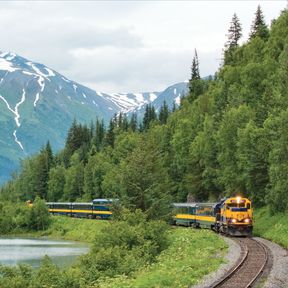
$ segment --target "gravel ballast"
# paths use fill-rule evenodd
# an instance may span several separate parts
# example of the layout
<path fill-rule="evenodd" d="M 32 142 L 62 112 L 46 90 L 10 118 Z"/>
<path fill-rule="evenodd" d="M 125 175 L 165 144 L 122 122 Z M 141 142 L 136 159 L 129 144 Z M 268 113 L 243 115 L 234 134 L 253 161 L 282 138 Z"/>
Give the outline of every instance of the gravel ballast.
<path fill-rule="evenodd" d="M 234 267 L 240 257 L 241 252 L 241 248 L 240 247 L 236 242 L 231 239 L 226 237 L 220 236 L 228 245 L 229 246 L 228 251 L 224 258 L 226 263 L 220 265 L 219 269 L 216 271 L 212 273 L 207 275 L 203 278 L 199 284 L 192 286 L 189 287 L 191 288 L 206 288 L 210 286 L 216 281 L 223 277 L 232 267 Z"/>
<path fill-rule="evenodd" d="M 266 240 L 262 238 L 255 237 L 256 240 L 262 243 L 268 247 L 272 255 L 272 266 L 269 274 L 267 278 L 267 279 L 262 287 L 265 288 L 288 288 L 288 254 L 287 250 L 276 244 L 270 241 Z"/>
<path fill-rule="evenodd" d="M 255 287 L 268 288 L 288 288 L 288 251 L 280 246 L 272 242 L 262 238 L 254 237 L 254 239 L 262 243 L 268 247 L 269 253 L 269 274 L 263 277 L 265 281 L 264 284 L 262 280 L 260 285 L 256 283 Z M 189 287 L 192 288 L 206 288 L 210 286 L 215 282 L 219 280 L 233 267 L 234 267 L 240 257 L 241 253 L 240 246 L 236 242 L 229 238 L 223 237 L 223 238 L 229 246 L 228 251 L 225 257 L 224 257 L 227 263 L 221 265 L 218 270 L 204 277 L 199 284 Z M 267 274 L 267 272 L 263 274 Z"/>

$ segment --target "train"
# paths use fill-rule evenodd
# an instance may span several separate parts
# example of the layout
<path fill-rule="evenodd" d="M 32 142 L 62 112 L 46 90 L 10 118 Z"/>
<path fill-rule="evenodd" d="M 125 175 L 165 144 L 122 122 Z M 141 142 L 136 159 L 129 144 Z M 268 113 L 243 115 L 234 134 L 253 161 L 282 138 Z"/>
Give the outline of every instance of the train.
<path fill-rule="evenodd" d="M 236 197 L 227 197 L 215 203 L 202 203 L 198 202 L 188 203 L 172 203 L 172 215 L 170 223 L 173 225 L 179 225 L 197 228 L 208 228 L 220 233 L 233 236 L 251 236 L 253 229 L 253 211 L 251 201 L 247 198 L 238 196 Z M 91 202 L 86 203 L 78 202 L 48 202 L 46 203 L 48 210 L 51 214 L 66 215 L 73 217 L 77 217 L 95 219 L 110 219 L 113 213 L 112 211 L 112 207 L 120 204 L 119 199 L 95 199 Z"/>
<path fill-rule="evenodd" d="M 47 205 L 48 210 L 51 214 L 64 215 L 74 217 L 84 218 L 97 219 L 109 219 L 112 215 L 111 209 L 112 205 L 116 205 L 120 201 L 117 199 L 95 199 L 91 202 L 85 202 L 87 203 L 79 202 L 46 202 L 46 207 Z"/>
<path fill-rule="evenodd" d="M 173 203 L 173 215 L 171 223 L 175 225 L 181 225 L 199 228 L 208 228 L 220 233 L 233 236 L 252 236 L 253 226 L 253 211 L 251 203 L 249 199 L 238 196 L 234 197 L 225 198 L 216 203 Z"/>

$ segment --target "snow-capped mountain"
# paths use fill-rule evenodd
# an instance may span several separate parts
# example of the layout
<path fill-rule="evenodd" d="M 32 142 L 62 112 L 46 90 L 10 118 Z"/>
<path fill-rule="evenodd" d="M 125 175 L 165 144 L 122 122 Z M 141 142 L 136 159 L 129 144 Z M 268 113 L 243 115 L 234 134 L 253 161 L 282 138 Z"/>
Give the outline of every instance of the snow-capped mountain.
<path fill-rule="evenodd" d="M 0 168 L 0 184 L 8 179 L 12 171 L 19 166 L 19 160 L 36 152 L 49 140 L 54 150 L 63 148 L 68 129 L 74 119 L 83 123 L 89 123 L 97 117 L 103 119 L 107 123 L 115 113 L 137 111 L 141 113 L 145 104 L 151 103 L 155 104 L 156 109 L 162 105 L 161 99 L 166 99 L 167 103 L 177 102 L 183 83 L 178 84 L 173 88 L 160 92 L 130 93 L 115 93 L 111 94 L 95 91 L 68 79 L 54 70 L 42 64 L 33 62 L 13 53 L 0 53 Z"/>

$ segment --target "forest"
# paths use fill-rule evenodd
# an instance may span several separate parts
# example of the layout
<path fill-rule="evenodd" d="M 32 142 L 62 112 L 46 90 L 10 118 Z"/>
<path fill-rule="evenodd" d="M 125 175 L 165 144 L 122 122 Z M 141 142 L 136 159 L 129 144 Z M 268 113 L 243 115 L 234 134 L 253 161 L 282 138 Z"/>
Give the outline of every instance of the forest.
<path fill-rule="evenodd" d="M 153 107 L 148 105 L 143 119 L 138 119 L 135 113 L 129 116 L 120 113 L 114 117 L 106 127 L 101 119 L 96 119 L 89 125 L 81 124 L 75 119 L 68 133 L 64 149 L 59 152 L 53 153 L 49 142 L 35 155 L 22 162 L 20 171 L 13 175 L 13 179 L 1 188 L 0 197 L 2 201 L 18 201 L 34 200 L 37 196 L 48 201 L 90 201 L 95 198 L 119 198 L 125 207 L 131 210 L 140 209 L 145 212 L 149 219 L 165 219 L 169 213 L 169 203 L 178 201 L 185 202 L 188 197 L 197 201 L 215 201 L 225 196 L 240 195 L 251 198 L 256 207 L 269 206 L 272 213 L 287 211 L 288 207 L 288 82 L 288 11 L 283 11 L 278 19 L 274 20 L 269 28 L 260 7 L 257 8 L 248 40 L 240 45 L 242 31 L 240 19 L 234 13 L 228 32 L 228 38 L 223 51 L 222 65 L 214 76 L 204 80 L 200 75 L 200 61 L 195 50 L 189 83 L 189 94 L 182 97 L 180 106 L 169 109 L 165 102 L 158 113 Z"/>

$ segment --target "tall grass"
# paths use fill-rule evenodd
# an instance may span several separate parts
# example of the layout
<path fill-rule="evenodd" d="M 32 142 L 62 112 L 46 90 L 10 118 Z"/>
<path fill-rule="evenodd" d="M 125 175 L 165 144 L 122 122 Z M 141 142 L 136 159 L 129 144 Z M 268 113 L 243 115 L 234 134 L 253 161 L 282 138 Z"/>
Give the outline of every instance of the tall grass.
<path fill-rule="evenodd" d="M 254 213 L 254 217 L 255 221 L 254 226 L 254 235 L 262 237 L 277 243 L 286 248 L 288 248 L 288 213 L 281 213 L 273 215 L 269 214 L 269 209 L 266 207 L 256 210 Z"/>
<path fill-rule="evenodd" d="M 132 288 L 175 287 L 180 288 L 195 284 L 206 275 L 218 269 L 219 265 L 224 262 L 223 257 L 226 252 L 227 247 L 224 241 L 214 233 L 208 230 L 202 230 L 186 228 L 171 228 L 169 235 L 170 246 L 159 255 L 157 261 L 153 264 L 142 269 L 134 274 L 132 278 L 128 278 L 123 276 L 119 276 L 113 279 L 100 279 L 96 285 L 90 287 L 113 288 Z"/>

